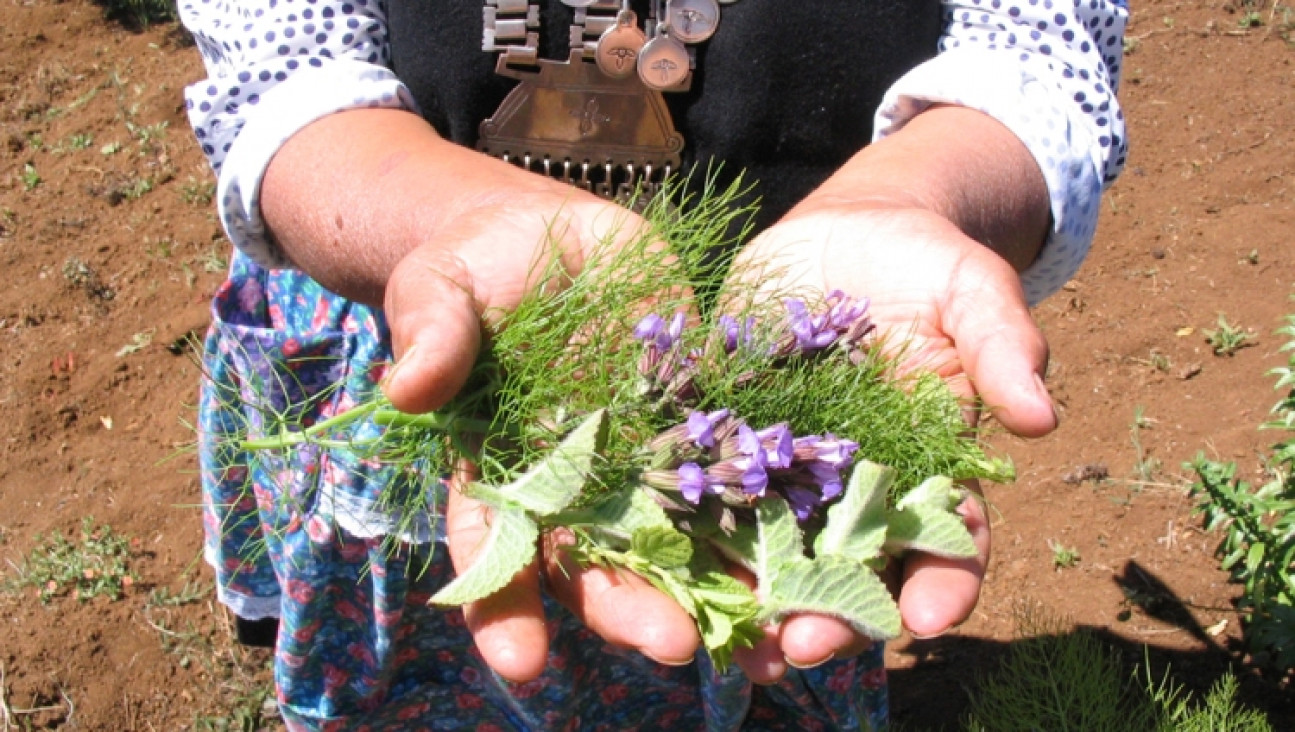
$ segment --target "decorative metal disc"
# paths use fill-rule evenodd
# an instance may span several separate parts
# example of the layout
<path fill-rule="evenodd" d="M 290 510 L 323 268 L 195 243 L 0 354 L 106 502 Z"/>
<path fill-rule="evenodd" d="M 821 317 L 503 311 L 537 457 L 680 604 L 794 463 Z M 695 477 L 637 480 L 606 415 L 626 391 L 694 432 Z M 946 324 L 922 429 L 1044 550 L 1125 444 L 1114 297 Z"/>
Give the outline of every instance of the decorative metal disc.
<path fill-rule="evenodd" d="M 563 4 L 575 8 L 585 8 L 593 5 L 599 0 L 562 0 Z"/>
<path fill-rule="evenodd" d="M 640 52 L 637 64 L 638 74 L 646 86 L 653 89 L 662 90 L 677 86 L 687 79 L 690 72 L 690 58 L 685 46 L 670 35 L 659 35 L 646 43 Z"/>
<path fill-rule="evenodd" d="M 638 57 L 646 42 L 646 36 L 639 27 L 636 15 L 631 11 L 626 10 L 619 13 L 615 24 L 607 29 L 599 39 L 595 52 L 595 60 L 600 70 L 611 78 L 620 79 L 627 78 L 636 72 Z"/>
<path fill-rule="evenodd" d="M 703 42 L 716 33 L 720 17 L 720 8 L 717 0 L 668 0 L 666 14 L 671 35 L 680 41 L 691 44 Z"/>

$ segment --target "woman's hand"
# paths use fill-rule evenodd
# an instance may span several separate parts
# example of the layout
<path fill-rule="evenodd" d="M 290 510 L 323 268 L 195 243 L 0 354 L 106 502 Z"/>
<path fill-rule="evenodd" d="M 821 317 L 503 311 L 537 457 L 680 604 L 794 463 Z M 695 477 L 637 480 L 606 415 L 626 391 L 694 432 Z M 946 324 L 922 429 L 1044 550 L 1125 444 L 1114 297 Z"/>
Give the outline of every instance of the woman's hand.
<path fill-rule="evenodd" d="M 943 107 L 924 112 L 896 134 L 868 147 L 780 222 L 755 239 L 742 253 L 734 275 L 770 292 L 809 288 L 825 293 L 837 288 L 856 298 L 870 298 L 870 315 L 880 331 L 905 344 L 905 366 L 936 370 L 963 397 L 977 396 L 991 415 L 1015 434 L 1036 438 L 1056 429 L 1057 418 L 1043 381 L 1048 345 L 1029 314 L 1017 272 L 1034 260 L 1048 221 L 1048 201 L 1039 170 L 1022 145 L 995 121 L 970 110 Z M 989 553 L 989 527 L 982 504 L 973 497 L 958 508 L 980 552 L 976 559 L 952 560 L 923 555 L 911 556 L 903 563 L 898 603 L 905 627 L 916 636 L 938 635 L 966 619 L 976 604 Z M 843 622 L 825 616 L 801 615 L 783 621 L 756 647 L 734 656 L 753 681 L 774 682 L 791 666 L 806 667 L 861 652 L 869 643 Z"/>

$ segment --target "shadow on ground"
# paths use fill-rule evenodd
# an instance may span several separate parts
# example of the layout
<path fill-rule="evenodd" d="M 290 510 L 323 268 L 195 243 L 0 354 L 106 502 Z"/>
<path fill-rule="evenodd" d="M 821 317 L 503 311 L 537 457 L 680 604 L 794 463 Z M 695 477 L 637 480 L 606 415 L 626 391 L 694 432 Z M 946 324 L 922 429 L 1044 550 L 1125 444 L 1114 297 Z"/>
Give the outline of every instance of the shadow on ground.
<path fill-rule="evenodd" d="M 1144 615 L 1185 631 L 1204 647 L 1190 651 L 1162 647 L 1121 636 L 1109 628 L 1078 625 L 1072 633 L 1086 633 L 1101 640 L 1117 651 L 1128 674 L 1149 659 L 1155 679 L 1163 678 L 1166 671 L 1196 699 L 1202 699 L 1212 685 L 1229 670 L 1240 680 L 1239 704 L 1265 712 L 1274 730 L 1295 732 L 1295 691 L 1286 683 L 1267 677 L 1248 665 L 1244 649 L 1222 646 L 1196 621 L 1187 603 L 1172 593 L 1164 582 L 1136 562 L 1127 562 L 1122 573 L 1113 577 L 1130 603 Z M 978 678 L 992 673 L 1017 641 L 1007 642 L 964 636 L 950 636 L 910 642 L 902 653 L 916 660 L 912 667 L 890 670 L 892 718 L 903 730 L 960 730 Z M 959 675 L 948 674 L 949 667 L 965 670 Z"/>

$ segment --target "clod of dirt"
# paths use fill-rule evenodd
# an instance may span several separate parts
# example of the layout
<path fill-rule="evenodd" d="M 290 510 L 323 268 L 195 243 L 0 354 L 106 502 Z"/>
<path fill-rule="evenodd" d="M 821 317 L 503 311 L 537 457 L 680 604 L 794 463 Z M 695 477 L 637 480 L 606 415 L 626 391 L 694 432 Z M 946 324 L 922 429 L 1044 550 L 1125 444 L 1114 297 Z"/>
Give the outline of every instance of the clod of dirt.
<path fill-rule="evenodd" d="M 1086 481 L 1099 482 L 1109 477 L 1109 470 L 1104 464 L 1098 463 L 1091 463 L 1076 467 L 1062 476 L 1062 481 L 1068 484 L 1077 485 Z"/>
<path fill-rule="evenodd" d="M 1178 375 L 1179 379 L 1184 380 L 1189 380 L 1195 377 L 1201 373 L 1203 369 L 1202 365 L 1199 363 L 1191 363 L 1181 369 Z"/>

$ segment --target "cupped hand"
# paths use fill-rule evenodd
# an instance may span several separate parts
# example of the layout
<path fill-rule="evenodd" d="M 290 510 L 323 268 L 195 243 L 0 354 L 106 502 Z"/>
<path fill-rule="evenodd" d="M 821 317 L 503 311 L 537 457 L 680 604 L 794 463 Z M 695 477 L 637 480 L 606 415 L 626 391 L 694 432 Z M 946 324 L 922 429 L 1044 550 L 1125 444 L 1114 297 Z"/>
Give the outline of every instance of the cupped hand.
<path fill-rule="evenodd" d="M 395 268 L 386 288 L 385 309 L 398 362 L 384 382 L 384 391 L 395 407 L 408 412 L 432 411 L 451 399 L 465 383 L 482 342 L 482 322 L 517 305 L 525 294 L 537 285 L 536 272 L 547 271 L 542 258 L 560 256 L 563 272 L 578 272 L 591 248 L 607 237 L 624 239 L 635 235 L 642 221 L 624 208 L 564 188 L 563 197 L 514 195 L 498 205 L 481 207 L 436 233 L 434 242 L 410 252 Z M 464 607 L 466 622 L 486 663 L 505 679 L 521 683 L 541 675 L 546 665 L 549 639 L 541 597 L 541 571 L 552 595 L 609 644 L 638 651 L 666 665 L 691 662 L 700 641 L 694 622 L 675 602 L 632 573 L 579 565 L 562 551 L 563 535 L 551 534 L 543 539 L 541 560 L 522 570 L 501 591 Z M 447 541 L 453 565 L 459 574 L 472 565 L 489 528 L 490 508 L 452 488 L 446 512 Z"/>
<path fill-rule="evenodd" d="M 1047 360 L 1047 343 L 1030 317 L 1017 273 L 1005 260 L 940 216 L 925 209 L 887 201 L 837 203 L 810 199 L 753 241 L 742 253 L 734 273 L 767 293 L 840 290 L 857 298 L 869 297 L 871 319 L 892 344 L 902 342 L 905 367 L 935 369 L 962 397 L 978 396 L 987 411 L 1014 434 L 1039 437 L 1056 428 L 1057 418 L 1042 380 Z M 899 606 L 904 625 L 915 636 L 934 636 L 964 621 L 975 607 L 989 552 L 989 528 L 981 501 L 970 497 L 959 509 L 980 553 L 974 559 L 954 560 L 915 554 L 904 561 Z M 734 657 L 753 680 L 766 683 L 779 679 L 789 666 L 806 667 L 861 652 L 869 643 L 842 621 L 823 616 L 799 615 L 767 630 L 766 640 Z"/>

